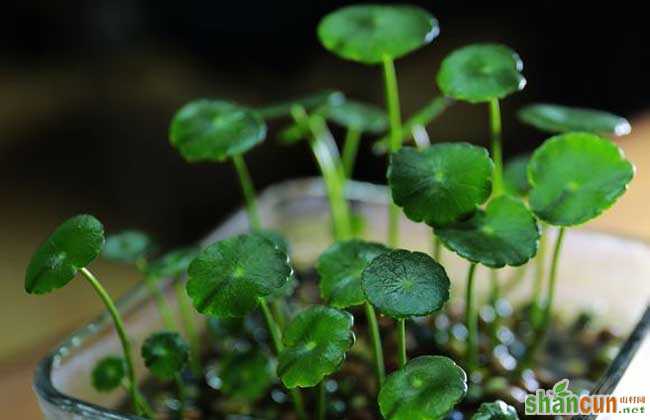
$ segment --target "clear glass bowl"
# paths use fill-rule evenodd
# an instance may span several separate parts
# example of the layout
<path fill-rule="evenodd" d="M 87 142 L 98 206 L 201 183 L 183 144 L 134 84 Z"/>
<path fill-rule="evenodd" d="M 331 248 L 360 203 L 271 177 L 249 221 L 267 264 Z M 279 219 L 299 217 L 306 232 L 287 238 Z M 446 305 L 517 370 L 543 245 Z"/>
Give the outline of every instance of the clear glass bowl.
<path fill-rule="evenodd" d="M 629 338 L 605 376 L 596 387 L 599 393 L 610 392 L 616 387 L 641 343 L 647 336 L 650 317 L 647 307 L 650 294 L 650 247 L 643 241 L 581 229 L 571 229 L 566 235 L 559 272 L 556 306 L 559 312 L 570 316 L 585 308 L 595 311 L 599 321 L 614 327 Z M 99 394 L 90 386 L 90 373 L 96 361 L 109 354 L 120 354 L 119 343 L 106 313 L 74 333 L 39 362 L 34 377 L 34 389 L 45 419 L 135 419 L 139 418 L 113 409 L 127 396 L 122 392 Z M 286 182 L 269 188 L 258 199 L 264 227 L 279 231 L 289 239 L 292 247 L 292 260 L 298 271 L 311 266 L 319 254 L 331 241 L 328 203 L 320 179 L 305 179 Z M 353 211 L 364 216 L 366 237 L 371 240 L 382 241 L 386 236 L 387 193 L 385 187 L 351 181 L 346 189 Z M 135 349 L 139 348 L 148 333 L 163 328 L 155 306 L 145 287 L 141 283 L 117 302 L 124 319 Z M 431 248 L 431 232 L 428 227 L 402 219 L 401 224 L 402 248 L 426 250 Z M 462 295 L 466 263 L 449 252 L 444 252 L 442 259 L 452 281 L 452 300 Z M 225 221 L 205 240 L 205 244 L 248 230 L 245 213 L 240 210 Z M 529 297 L 532 271 L 528 270 L 526 280 L 516 289 L 508 291 L 508 297 L 516 301 Z M 175 311 L 176 309 L 172 283 L 169 279 L 163 286 Z M 480 270 L 476 284 L 487 285 L 487 270 Z M 141 379 L 146 373 L 138 357 L 136 372 Z"/>

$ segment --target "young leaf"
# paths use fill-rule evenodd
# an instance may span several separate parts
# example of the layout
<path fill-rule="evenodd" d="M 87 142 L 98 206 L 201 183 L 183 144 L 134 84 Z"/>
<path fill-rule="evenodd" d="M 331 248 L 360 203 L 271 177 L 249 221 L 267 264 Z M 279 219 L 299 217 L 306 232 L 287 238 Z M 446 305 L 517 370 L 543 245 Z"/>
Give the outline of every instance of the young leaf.
<path fill-rule="evenodd" d="M 536 254 L 540 233 L 535 218 L 531 212 L 521 200 L 505 195 L 501 195 L 491 200 L 485 210 L 478 210 L 473 217 L 467 220 L 436 229 L 435 232 L 446 247 L 472 262 L 495 268 L 499 268 L 505 265 L 514 266 L 522 265 Z"/>
<path fill-rule="evenodd" d="M 326 118 L 344 127 L 361 132 L 366 132 L 374 134 L 379 134 L 385 131 L 388 125 L 388 118 L 384 110 L 376 106 L 355 101 L 348 100 L 335 106 L 331 106 L 326 109 Z"/>
<path fill-rule="evenodd" d="M 257 113 L 248 109 L 226 101 L 201 99 L 190 103 L 182 107 L 173 118 L 170 129 L 170 142 L 188 162 L 205 161 L 222 161 L 228 158 L 244 153 L 262 141 L 266 134 L 266 125 Z"/>
<path fill-rule="evenodd" d="M 188 271 L 187 293 L 192 299 L 194 307 L 202 314 L 224 317 L 236 317 L 243 316 L 257 306 L 258 298 L 266 296 L 283 287 L 292 275 L 292 271 L 287 255 L 266 239 L 255 234 L 237 236 L 211 244 L 190 264 Z"/>
<path fill-rule="evenodd" d="M 102 251 L 102 257 L 108 260 L 126 263 L 132 263 L 141 258 L 145 257 L 152 252 L 155 247 L 154 243 L 150 237 L 144 232 L 136 230 L 127 230 L 116 234 L 108 236 L 104 247 Z"/>
<path fill-rule="evenodd" d="M 44 294 L 64 286 L 72 280 L 80 268 L 85 267 L 98 256 L 104 243 L 104 232 L 102 224 L 94 217 L 89 215 L 79 215 L 67 220 L 56 229 L 52 234 L 34 253 L 26 270 L 25 285 L 26 292 L 32 294 Z"/>
<path fill-rule="evenodd" d="M 391 155 L 388 173 L 388 179 L 391 190 L 393 201 L 402 208 L 409 219 L 418 222 L 424 221 L 431 226 L 437 226 L 449 224 L 472 214 L 480 204 L 487 200 L 491 193 L 493 164 L 486 149 L 465 143 L 439 143 L 420 151 L 410 147 L 404 147 L 397 152 Z"/>
<path fill-rule="evenodd" d="M 171 251 L 151 263 L 147 267 L 147 274 L 155 279 L 164 278 L 178 277 L 185 274 L 191 261 L 200 253 L 200 249 L 197 247 L 187 247 Z"/>
<path fill-rule="evenodd" d="M 270 359 L 260 351 L 251 350 L 243 353 L 232 352 L 223 356 L 219 372 L 219 376 L 222 382 L 220 390 L 225 394 L 231 397 L 248 401 L 254 401 L 263 396 L 272 384 L 274 379 L 273 367 Z"/>
<path fill-rule="evenodd" d="M 396 319 L 402 319 L 411 317 L 428 315 L 440 309 L 449 298 L 450 281 L 443 267 L 429 256 L 419 252 L 411 252 L 404 250 L 394 250 L 376 257 L 362 273 L 362 286 L 365 294 L 370 303 L 382 313 Z"/>
<path fill-rule="evenodd" d="M 439 33 L 438 21 L 428 12 L 418 7 L 412 6 L 377 5 L 354 5 L 341 8 L 329 14 L 322 19 L 318 27 L 318 37 L 325 48 L 341 58 L 367 64 L 379 64 L 386 58 L 395 59 L 405 55 L 431 42 Z"/>
<path fill-rule="evenodd" d="M 519 418 L 516 409 L 513 407 L 498 399 L 497 401 L 481 404 L 477 412 L 472 416 L 471 420 L 518 420 Z"/>
<path fill-rule="evenodd" d="M 432 419 L 443 419 L 464 396 L 467 390 L 466 373 L 450 359 L 443 356 L 420 356 L 409 361 L 404 367 L 388 376 L 380 391 L 378 398 L 380 410 L 384 418 L 392 420 Z"/>
<path fill-rule="evenodd" d="M 109 356 L 100 360 L 95 366 L 91 374 L 93 387 L 100 392 L 109 392 L 120 387 L 126 376 L 125 362 L 123 358 L 114 356 Z"/>
<path fill-rule="evenodd" d="M 582 108 L 577 108 L 551 104 L 532 104 L 523 108 L 518 112 L 518 116 L 521 121 L 537 128 L 540 130 L 555 133 L 560 133 L 572 131 L 577 131 L 590 132 L 596 134 L 609 134 L 619 136 L 625 135 L 630 133 L 631 127 L 628 121 L 624 118 L 604 111 Z"/>
<path fill-rule="evenodd" d="M 382 244 L 366 242 L 361 240 L 350 240 L 335 243 L 322 253 L 316 265 L 316 269 L 320 277 L 320 283 L 321 297 L 330 305 L 337 308 L 344 308 L 364 303 L 366 299 L 362 288 L 361 281 L 362 272 L 373 259 L 390 250 Z"/>
<path fill-rule="evenodd" d="M 338 370 L 345 358 L 346 353 L 352 346 L 355 340 L 354 334 L 352 330 L 353 322 L 353 316 L 347 312 L 319 305 L 315 305 L 299 313 L 285 329 L 283 337 L 285 348 L 279 355 L 277 372 L 282 381 L 287 388 L 304 387 L 313 387 L 322 381 L 324 377 Z"/>
<path fill-rule="evenodd" d="M 566 226 L 582 224 L 597 216 L 612 205 L 625 191 L 634 174 L 634 167 L 624 156 L 621 150 L 613 143 L 594 134 L 578 132 L 573 132 L 552 137 L 534 152 L 528 167 L 528 177 L 532 188 L 529 194 L 529 202 L 532 210 L 539 218 L 553 225 Z"/>
<path fill-rule="evenodd" d="M 501 99 L 524 88 L 526 81 L 522 74 L 523 64 L 517 53 L 504 45 L 496 44 L 474 44 L 459 49 L 453 52 L 444 59 L 437 76 L 437 83 L 443 94 L 452 98 L 472 103 L 485 102 L 495 99 Z"/>
<path fill-rule="evenodd" d="M 146 366 L 157 378 L 165 380 L 174 378 L 176 374 L 180 373 L 187 363 L 189 359 L 189 347 L 178 333 L 173 332 L 163 331 L 151 335 L 144 342 L 141 350 L 141 354 Z"/>
<path fill-rule="evenodd" d="M 504 186 L 507 193 L 514 196 L 523 197 L 527 196 L 530 189 L 530 185 L 527 176 L 527 167 L 530 160 L 530 155 L 523 155 L 517 156 L 511 159 L 506 163 L 503 176 L 504 178 Z"/>

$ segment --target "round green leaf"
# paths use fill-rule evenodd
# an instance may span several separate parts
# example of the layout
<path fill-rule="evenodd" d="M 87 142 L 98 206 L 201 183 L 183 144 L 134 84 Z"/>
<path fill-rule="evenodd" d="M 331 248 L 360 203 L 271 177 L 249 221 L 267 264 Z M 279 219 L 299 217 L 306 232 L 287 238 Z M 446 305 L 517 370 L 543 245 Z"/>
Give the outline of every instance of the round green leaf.
<path fill-rule="evenodd" d="M 287 239 L 280 233 L 272 230 L 261 229 L 255 231 L 254 234 L 260 236 L 274 244 L 276 247 L 286 254 L 289 254 L 290 247 Z"/>
<path fill-rule="evenodd" d="M 420 356 L 409 361 L 404 367 L 388 376 L 380 391 L 378 398 L 380 410 L 384 418 L 391 420 L 437 419 L 443 419 L 464 396 L 467 390 L 466 375 L 464 371 L 449 358 L 442 356 Z"/>
<path fill-rule="evenodd" d="M 405 55 L 431 42 L 439 33 L 438 21 L 428 12 L 418 7 L 412 6 L 380 5 L 354 5 L 341 8 L 329 14 L 322 19 L 318 27 L 318 36 L 325 48 L 341 58 L 367 64 L 377 64 L 382 62 L 384 58 L 395 59 Z"/>
<path fill-rule="evenodd" d="M 472 416 L 471 420 L 518 420 L 519 418 L 516 409 L 513 407 L 498 399 L 497 401 L 481 404 L 477 412 Z"/>
<path fill-rule="evenodd" d="M 451 223 L 472 214 L 480 204 L 487 200 L 491 193 L 493 164 L 486 149 L 465 143 L 439 143 L 422 150 L 406 147 L 391 155 L 388 173 L 388 178 L 393 200 L 399 206 L 403 208 L 407 218 L 417 222 L 425 221 L 429 226 L 439 226 Z"/>
<path fill-rule="evenodd" d="M 170 129 L 170 140 L 172 145 L 177 148 L 183 157 L 189 162 L 202 161 L 222 161 L 233 156 L 243 154 L 263 140 L 266 134 L 266 125 L 259 115 L 253 111 L 226 101 L 201 99 L 190 103 L 182 107 L 173 118 Z"/>
<path fill-rule="evenodd" d="M 376 106 L 355 101 L 348 100 L 335 106 L 328 107 L 326 113 L 326 118 L 344 127 L 361 132 L 366 132 L 375 134 L 379 134 L 387 130 L 388 122 L 388 118 L 384 110 Z"/>
<path fill-rule="evenodd" d="M 189 347 L 180 335 L 174 332 L 163 331 L 153 334 L 147 338 L 143 344 L 141 351 L 141 355 L 145 362 L 145 366 L 152 372 L 152 374 L 160 379 L 172 379 L 176 375 L 181 372 L 186 365 L 189 359 Z"/>
<path fill-rule="evenodd" d="M 109 356 L 100 360 L 95 366 L 91 374 L 92 384 L 95 389 L 100 392 L 108 392 L 120 387 L 126 375 L 125 362 L 123 358 L 114 356 Z"/>
<path fill-rule="evenodd" d="M 566 226 L 582 224 L 597 216 L 612 205 L 625 191 L 634 174 L 634 167 L 624 156 L 621 150 L 613 143 L 596 135 L 588 133 L 577 132 L 553 136 L 534 152 L 528 167 L 528 177 L 532 188 L 529 194 L 529 202 L 532 210 L 539 218 L 552 225 Z"/>
<path fill-rule="evenodd" d="M 147 267 L 147 274 L 152 277 L 158 279 L 162 278 L 179 277 L 185 274 L 192 260 L 197 257 L 200 252 L 199 247 L 186 247 L 171 251 L 151 263 Z"/>
<path fill-rule="evenodd" d="M 107 236 L 105 245 L 102 251 L 102 257 L 108 260 L 126 263 L 131 263 L 135 262 L 139 259 L 145 257 L 154 250 L 155 245 L 151 238 L 144 232 L 137 230 L 126 230 L 116 234 Z"/>
<path fill-rule="evenodd" d="M 376 257 L 362 273 L 362 284 L 364 292 L 369 302 L 382 313 L 396 319 L 428 315 L 440 309 L 449 298 L 450 281 L 443 267 L 428 255 L 418 252 L 410 252 L 406 250 L 394 250 Z"/>
<path fill-rule="evenodd" d="M 582 108 L 577 108 L 551 104 L 532 104 L 521 109 L 518 114 L 520 120 L 541 130 L 553 133 L 560 133 L 572 131 L 578 131 L 589 132 L 597 134 L 610 134 L 620 136 L 625 135 L 630 133 L 631 127 L 628 121 L 624 118 L 604 111 Z"/>
<path fill-rule="evenodd" d="M 102 224 L 94 217 L 89 215 L 79 215 L 67 220 L 56 229 L 52 234 L 34 253 L 26 270 L 25 285 L 26 292 L 32 294 L 43 294 L 62 287 L 71 281 L 79 269 L 85 267 L 98 256 L 104 243 L 104 232 Z"/>
<path fill-rule="evenodd" d="M 355 338 L 352 328 L 353 324 L 353 316 L 347 312 L 319 305 L 315 305 L 299 313 L 285 329 L 283 337 L 285 348 L 279 355 L 277 372 L 285 386 L 289 388 L 300 387 L 312 387 L 321 382 L 324 377 L 338 370 L 345 358 L 346 353 L 353 345 Z"/>
<path fill-rule="evenodd" d="M 220 390 L 225 394 L 231 397 L 249 401 L 253 401 L 264 395 L 272 384 L 274 379 L 273 365 L 268 357 L 260 351 L 251 350 L 243 353 L 229 353 L 223 356 L 219 372 L 219 376 L 222 382 Z"/>
<path fill-rule="evenodd" d="M 245 315 L 257 306 L 258 298 L 266 296 L 283 287 L 292 275 L 292 271 L 287 255 L 266 239 L 255 234 L 237 236 L 211 244 L 190 264 L 188 271 L 187 293 L 192 299 L 194 306 L 199 313 L 221 317 L 237 317 Z"/>
<path fill-rule="evenodd" d="M 536 254 L 540 234 L 535 217 L 521 200 L 505 195 L 501 195 L 491 200 L 485 210 L 479 210 L 468 220 L 452 224 L 435 230 L 436 234 L 445 246 L 469 261 L 482 264 L 489 267 L 499 268 L 505 265 L 514 266 L 522 265 Z"/>
<path fill-rule="evenodd" d="M 511 159 L 506 163 L 503 175 L 505 188 L 506 192 L 514 196 L 524 197 L 528 194 L 530 187 L 527 176 L 527 167 L 530 160 L 530 155 L 521 155 Z"/>
<path fill-rule="evenodd" d="M 366 299 L 362 288 L 361 281 L 362 272 L 373 259 L 390 250 L 382 244 L 366 242 L 361 240 L 350 240 L 335 243 L 322 253 L 316 265 L 316 269 L 320 277 L 320 285 L 321 297 L 330 305 L 337 308 L 343 308 L 364 303 Z"/>
<path fill-rule="evenodd" d="M 517 53 L 504 45 L 496 44 L 473 44 L 454 51 L 444 59 L 437 76 L 437 83 L 442 93 L 448 97 L 473 103 L 484 102 L 505 97 L 524 88 L 526 81 L 522 74 L 523 64 Z"/>

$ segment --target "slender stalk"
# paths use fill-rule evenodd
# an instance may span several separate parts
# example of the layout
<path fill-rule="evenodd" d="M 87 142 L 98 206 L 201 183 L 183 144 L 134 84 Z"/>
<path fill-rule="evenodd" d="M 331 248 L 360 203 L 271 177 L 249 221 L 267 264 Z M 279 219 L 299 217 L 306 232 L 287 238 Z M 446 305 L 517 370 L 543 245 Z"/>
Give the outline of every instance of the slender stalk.
<path fill-rule="evenodd" d="M 547 331 L 550 322 L 553 302 L 555 293 L 558 265 L 561 248 L 564 236 L 565 228 L 561 227 L 559 230 L 556 240 L 550 269 L 550 273 L 546 301 L 544 307 L 542 322 L 540 329 L 542 331 Z"/>
<path fill-rule="evenodd" d="M 326 379 L 325 377 L 318 386 L 318 396 L 317 413 L 316 418 L 319 420 L 326 420 L 327 405 L 327 401 L 325 381 Z"/>
<path fill-rule="evenodd" d="M 438 237 L 434 235 L 433 236 L 433 258 L 439 263 L 440 263 L 442 247 L 442 245 Z"/>
<path fill-rule="evenodd" d="M 162 292 L 156 283 L 156 278 L 149 276 L 145 276 L 145 284 L 151 295 L 154 299 L 157 309 L 163 322 L 163 326 L 168 330 L 173 331 L 177 330 L 177 326 L 169 306 Z"/>
<path fill-rule="evenodd" d="M 369 302 L 366 302 L 364 306 L 369 327 L 371 340 L 372 340 L 373 355 L 375 366 L 375 371 L 380 389 L 383 384 L 385 379 L 385 371 L 383 351 L 381 341 L 380 333 L 376 316 L 375 310 Z"/>
<path fill-rule="evenodd" d="M 266 300 L 267 299 L 261 297 L 258 300 L 261 309 L 271 335 L 276 355 L 280 354 L 284 348 L 281 332 L 273 316 Z M 304 406 L 300 392 L 298 389 L 292 388 L 294 389 L 287 389 L 292 398 L 294 406 L 299 418 L 303 420 L 307 418 L 305 413 Z"/>
<path fill-rule="evenodd" d="M 271 309 L 280 329 L 282 330 L 286 323 L 286 316 L 284 308 L 286 304 L 283 300 L 277 298 L 271 300 Z"/>
<path fill-rule="evenodd" d="M 400 110 L 398 86 L 395 69 L 393 61 L 389 56 L 384 56 L 383 63 L 386 103 L 389 115 L 390 129 L 389 153 L 397 152 L 402 146 L 401 126 L 401 114 Z M 400 209 L 391 201 L 389 208 L 388 233 L 388 245 L 391 247 L 397 247 L 399 243 L 399 223 Z"/>
<path fill-rule="evenodd" d="M 501 293 L 499 282 L 499 273 L 497 269 L 490 269 L 490 303 L 494 306 L 499 299 L 500 299 Z"/>
<path fill-rule="evenodd" d="M 244 197 L 249 223 L 253 230 L 259 230 L 261 227 L 261 223 L 257 207 L 256 193 L 255 190 L 250 173 L 244 160 L 242 155 L 235 155 L 232 159 L 237 172 Z"/>
<path fill-rule="evenodd" d="M 126 365 L 128 384 L 133 404 L 138 412 L 138 415 L 145 415 L 149 417 L 153 417 L 153 411 L 143 399 L 141 400 L 140 395 L 135 377 L 135 373 L 132 356 L 131 344 L 127 336 L 123 321 L 113 301 L 110 296 L 98 280 L 86 267 L 80 269 L 81 273 L 95 290 L 106 307 L 113 321 L 114 326 L 120 341 L 122 348 Z"/>
<path fill-rule="evenodd" d="M 320 170 L 327 189 L 327 194 L 330 205 L 336 240 L 350 239 L 352 235 L 350 213 L 344 190 L 345 181 L 342 164 L 333 138 L 322 118 L 315 116 L 310 118 L 302 107 L 294 107 L 292 111 L 293 118 L 297 123 L 308 125 L 312 135 L 309 143 Z"/>
<path fill-rule="evenodd" d="M 179 372 L 174 377 L 175 382 L 178 390 L 180 406 L 178 410 L 182 419 L 183 416 L 184 409 L 187 396 L 187 391 L 184 382 Z"/>
<path fill-rule="evenodd" d="M 175 292 L 181 318 L 188 340 L 190 346 L 191 358 L 190 362 L 192 371 L 196 377 L 200 377 L 202 370 L 200 356 L 200 337 L 195 328 L 195 320 L 193 314 L 191 303 L 185 291 L 184 282 L 179 278 L 174 283 Z"/>
<path fill-rule="evenodd" d="M 491 137 L 491 155 L 494 162 L 493 189 L 493 195 L 499 195 L 504 191 L 503 180 L 502 138 L 502 129 L 500 108 L 498 99 L 494 99 L 489 102 L 490 125 Z"/>
<path fill-rule="evenodd" d="M 351 179 L 354 168 L 355 163 L 360 141 L 361 135 L 361 131 L 354 129 L 348 129 L 345 138 L 342 156 L 343 166 L 345 175 L 347 179 Z"/>
<path fill-rule="evenodd" d="M 539 319 L 533 319 L 536 312 L 541 306 L 541 299 L 545 272 L 546 252 L 548 232 L 548 227 L 543 225 L 542 228 L 537 254 L 535 260 L 535 273 L 531 303 L 531 317 L 530 322 L 536 329 L 539 323 Z"/>
<path fill-rule="evenodd" d="M 403 367 L 407 363 L 406 342 L 406 338 L 405 319 L 400 319 L 397 321 L 398 325 L 398 346 L 399 368 Z"/>
<path fill-rule="evenodd" d="M 465 320 L 468 333 L 466 356 L 466 361 L 468 369 L 470 373 L 475 370 L 478 366 L 478 314 L 474 299 L 474 276 L 476 267 L 476 263 L 472 263 L 469 268 L 467 278 L 465 304 Z"/>

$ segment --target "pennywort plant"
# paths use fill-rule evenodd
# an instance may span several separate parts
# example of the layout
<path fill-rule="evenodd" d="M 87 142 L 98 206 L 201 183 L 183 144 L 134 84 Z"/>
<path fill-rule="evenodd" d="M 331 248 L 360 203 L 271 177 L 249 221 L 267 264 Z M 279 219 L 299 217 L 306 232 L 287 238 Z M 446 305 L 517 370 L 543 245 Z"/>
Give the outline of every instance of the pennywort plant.
<path fill-rule="evenodd" d="M 500 44 L 473 44 L 454 51 L 444 59 L 436 77 L 439 94 L 402 122 L 394 61 L 430 43 L 439 33 L 438 21 L 429 13 L 415 6 L 351 5 L 330 13 L 318 24 L 317 35 L 324 47 L 340 58 L 383 68 L 386 109 L 347 98 L 339 91 L 326 91 L 266 106 L 245 106 L 221 99 L 197 99 L 179 109 L 170 126 L 170 142 L 188 162 L 232 162 L 239 176 L 250 227 L 249 231 L 204 246 L 176 249 L 154 259 L 152 240 L 140 231 L 124 231 L 105 240 L 102 224 L 92 216 L 81 215 L 64 222 L 35 253 L 26 271 L 25 290 L 32 294 L 44 294 L 66 285 L 79 273 L 88 281 L 106 305 L 121 343 L 122 353 L 105 356 L 94 368 L 89 379 L 101 393 L 127 387 L 136 414 L 152 417 L 156 415 L 138 389 L 131 345 L 118 309 L 88 266 L 100 253 L 106 259 L 133 264 L 143 273 L 163 316 L 168 309 L 160 285 L 172 283 L 187 344 L 171 321 L 145 341 L 140 355 L 157 381 L 175 383 L 182 413 L 217 393 L 236 413 L 254 416 L 258 407 L 272 407 L 261 416 L 326 419 L 329 415 L 346 416 L 361 406 L 363 419 L 381 415 L 387 419 L 445 418 L 456 409 L 475 420 L 518 419 L 516 408 L 494 398 L 488 389 L 522 383 L 521 373 L 534 362 L 553 323 L 554 298 L 566 228 L 589 222 L 615 203 L 634 176 L 634 167 L 606 136 L 626 134 L 631 129 L 625 119 L 601 111 L 546 104 L 527 105 L 518 114 L 520 120 L 552 135 L 534 151 L 503 163 L 500 101 L 525 88 L 522 60 L 512 49 Z M 331 213 L 333 240 L 317 258 L 314 273 L 293 273 L 290 243 L 277 232 L 264 230 L 244 155 L 266 138 L 266 124 L 281 119 L 290 120 L 279 136 L 284 144 L 306 143 L 321 173 Z M 506 330 L 520 345 L 513 362 L 499 370 L 487 362 L 498 348 L 480 329 L 477 267 L 489 268 L 494 279 L 502 267 L 519 267 L 509 282 L 523 282 L 527 263 L 535 258 L 530 310 L 524 309 L 515 322 L 528 319 L 533 331 Z M 388 155 L 387 181 L 390 198 L 386 243 L 370 242 L 355 230 L 345 185 L 351 180 L 362 137 L 375 137 L 373 151 Z M 425 127 L 455 102 L 488 105 L 491 150 L 467 142 L 431 141 Z M 409 220 L 431 228 L 437 245 L 432 255 L 400 248 L 398 224 L 401 211 Z M 449 303 L 452 283 L 464 280 L 450 276 L 439 258 L 442 246 L 467 262 L 462 316 Z M 467 329 L 458 346 L 438 343 L 436 336 L 458 319 L 452 329 Z M 210 334 L 203 341 L 197 321 L 205 318 Z M 198 384 L 210 388 L 208 397 L 187 390 Z M 329 123 L 345 132 L 338 144 Z"/>

